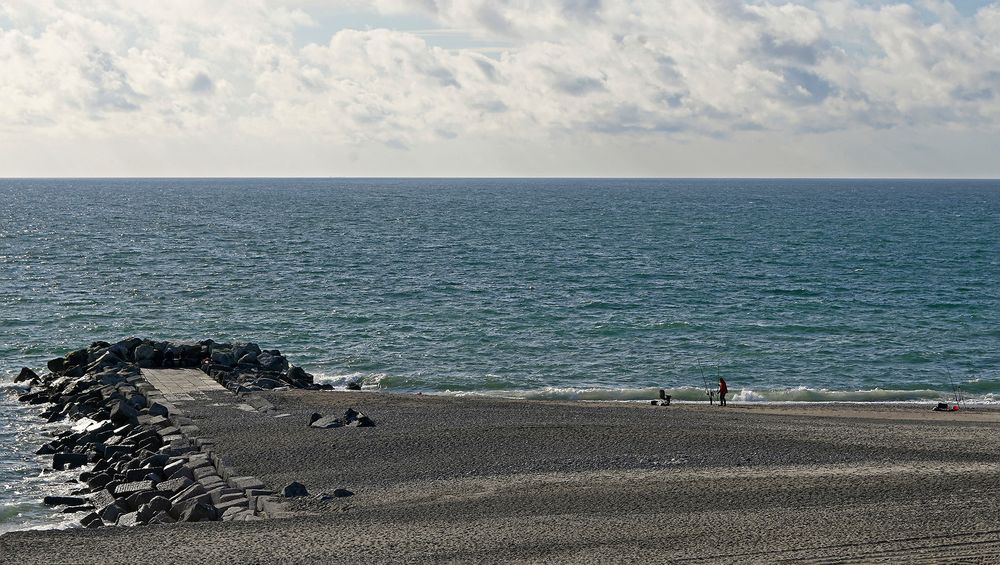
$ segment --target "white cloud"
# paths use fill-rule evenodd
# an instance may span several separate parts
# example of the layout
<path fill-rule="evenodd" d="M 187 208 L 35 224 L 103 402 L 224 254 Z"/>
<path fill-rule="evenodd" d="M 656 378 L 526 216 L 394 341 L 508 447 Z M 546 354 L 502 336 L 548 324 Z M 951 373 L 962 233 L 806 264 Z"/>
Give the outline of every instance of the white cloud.
<path fill-rule="evenodd" d="M 269 143 L 317 144 L 352 152 L 368 145 L 410 150 L 425 145 L 470 140 L 543 146 L 564 140 L 620 149 L 636 142 L 691 144 L 707 140 L 744 139 L 747 131 L 785 137 L 918 128 L 999 133 L 1000 125 L 1000 5 L 986 6 L 971 16 L 961 16 L 949 3 L 936 0 L 914 5 L 843 0 L 792 3 L 725 0 L 442 0 L 357 2 L 271 1 L 168 2 L 15 0 L 0 7 L 0 141 L 29 140 L 44 148 L 45 140 L 102 143 L 138 136 L 222 142 L 234 138 Z M 384 14 L 421 16 L 478 39 L 508 45 L 492 58 L 476 49 L 443 49 L 428 43 L 429 34 L 378 28 L 330 30 L 329 42 L 299 45 L 295 33 L 319 20 L 312 15 L 331 8 L 357 12 L 373 5 Z"/>

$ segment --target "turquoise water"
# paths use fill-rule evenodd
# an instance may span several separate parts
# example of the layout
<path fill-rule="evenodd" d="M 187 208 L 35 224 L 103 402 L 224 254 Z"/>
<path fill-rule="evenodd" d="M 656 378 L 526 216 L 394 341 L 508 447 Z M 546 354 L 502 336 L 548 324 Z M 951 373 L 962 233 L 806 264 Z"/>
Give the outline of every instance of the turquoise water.
<path fill-rule="evenodd" d="M 97 339 L 113 340 L 131 335 L 176 339 L 252 340 L 279 349 L 329 383 L 363 377 L 367 387 L 403 391 L 543 397 L 641 399 L 664 387 L 681 398 L 702 399 L 703 380 L 724 374 L 738 400 L 823 400 L 928 401 L 946 398 L 957 383 L 972 401 L 990 402 L 1000 394 L 1000 183 L 985 181 L 615 180 L 502 180 L 1 180 L 0 190 L 0 381 L 9 380 L 21 365 L 43 366 L 44 360 Z M 0 428 L 20 418 L 5 407 Z"/>

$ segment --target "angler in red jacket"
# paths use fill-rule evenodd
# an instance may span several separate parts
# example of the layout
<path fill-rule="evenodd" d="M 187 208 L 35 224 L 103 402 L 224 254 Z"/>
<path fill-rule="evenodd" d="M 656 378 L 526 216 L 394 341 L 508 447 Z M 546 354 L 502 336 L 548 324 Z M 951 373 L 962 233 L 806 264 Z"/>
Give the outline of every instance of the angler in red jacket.
<path fill-rule="evenodd" d="M 728 391 L 727 383 L 721 376 L 719 379 L 719 390 L 720 406 L 726 406 L 726 395 Z"/>

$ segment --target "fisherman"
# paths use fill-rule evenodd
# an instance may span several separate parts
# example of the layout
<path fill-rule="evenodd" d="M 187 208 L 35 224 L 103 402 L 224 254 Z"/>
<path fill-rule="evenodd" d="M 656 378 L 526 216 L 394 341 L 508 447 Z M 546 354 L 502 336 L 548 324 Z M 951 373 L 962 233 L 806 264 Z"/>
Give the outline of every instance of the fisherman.
<path fill-rule="evenodd" d="M 726 381 L 720 375 L 719 382 L 719 390 L 720 406 L 726 406 L 726 396 L 728 389 Z"/>

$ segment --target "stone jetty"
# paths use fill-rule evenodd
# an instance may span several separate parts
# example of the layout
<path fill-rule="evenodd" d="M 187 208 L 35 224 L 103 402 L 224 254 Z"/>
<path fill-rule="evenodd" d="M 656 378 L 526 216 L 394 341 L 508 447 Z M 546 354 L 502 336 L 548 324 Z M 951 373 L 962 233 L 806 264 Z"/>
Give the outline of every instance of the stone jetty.
<path fill-rule="evenodd" d="M 16 380 L 31 387 L 20 401 L 47 406 L 41 415 L 49 422 L 72 420 L 75 424 L 38 449 L 37 454 L 52 454 L 52 467 L 57 470 L 88 467 L 78 478 L 83 485 L 68 497 L 46 497 L 45 504 L 65 507 L 65 511 L 86 513 L 80 523 L 86 527 L 167 524 L 177 522 L 257 520 L 286 513 L 282 500 L 255 477 L 238 475 L 213 451 L 211 440 L 198 437 L 198 428 L 141 374 L 143 369 L 197 368 L 234 394 L 282 388 L 327 389 L 331 387 L 314 383 L 312 375 L 288 362 L 279 350 L 265 350 L 253 343 L 227 344 L 207 340 L 194 343 L 173 343 L 131 337 L 114 343 L 100 341 L 47 362 L 48 371 L 41 375 L 29 368 L 22 369 Z"/>

